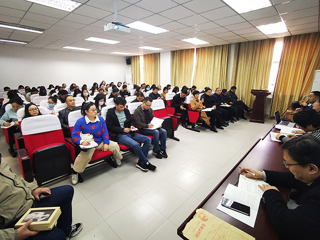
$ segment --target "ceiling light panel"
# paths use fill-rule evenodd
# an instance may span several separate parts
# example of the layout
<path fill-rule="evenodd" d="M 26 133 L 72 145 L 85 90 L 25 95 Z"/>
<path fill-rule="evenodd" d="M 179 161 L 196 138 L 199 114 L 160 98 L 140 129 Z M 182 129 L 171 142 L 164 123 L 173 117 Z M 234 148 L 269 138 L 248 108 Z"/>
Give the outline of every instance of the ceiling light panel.
<path fill-rule="evenodd" d="M 113 54 L 126 55 L 132 55 L 130 53 L 118 52 L 110 52 Z"/>
<path fill-rule="evenodd" d="M 144 47 L 138 47 L 141 49 L 151 50 L 155 51 L 164 50 L 161 48 L 159 48 L 147 46 L 142 46 Z"/>
<path fill-rule="evenodd" d="M 111 40 L 100 38 L 92 37 L 90 37 L 84 40 L 89 41 L 90 41 L 102 43 L 111 44 L 116 44 L 121 42 L 119 41 Z"/>
<path fill-rule="evenodd" d="M 132 28 L 143 31 L 155 34 L 159 34 L 161 33 L 168 32 L 169 30 L 158 27 L 145 23 L 138 21 L 125 25 L 127 26 L 131 28 Z"/>
<path fill-rule="evenodd" d="M 0 42 L 2 42 L 14 43 L 19 44 L 27 44 L 27 42 L 16 41 L 14 40 L 4 39 L 0 39 Z"/>
<path fill-rule="evenodd" d="M 237 12 L 241 14 L 242 13 L 244 13 L 272 6 L 271 2 L 268 0 L 227 0 L 222 0 Z"/>
<path fill-rule="evenodd" d="M 43 29 L 33 28 L 30 27 L 17 24 L 8 23 L 2 22 L 0 22 L 0 27 L 5 28 L 17 30 L 30 32 L 35 33 L 39 33 L 39 34 L 43 33 L 44 30 Z"/>
<path fill-rule="evenodd" d="M 27 1 L 50 7 L 58 9 L 69 12 L 73 11 L 75 9 L 81 5 L 82 4 L 74 1 L 68 0 L 27 0 Z"/>
<path fill-rule="evenodd" d="M 209 44 L 209 42 L 204 41 L 197 38 L 190 38 L 186 39 L 182 39 L 181 41 L 187 42 L 192 44 L 197 45 Z"/>
<path fill-rule="evenodd" d="M 93 49 L 81 48 L 69 46 L 62 47 L 65 49 L 75 50 L 84 51 L 90 51 Z"/>
<path fill-rule="evenodd" d="M 277 22 L 279 23 L 275 23 L 266 25 L 257 26 L 258 29 L 263 33 L 267 35 L 272 34 L 288 32 L 287 28 L 284 22 Z"/>

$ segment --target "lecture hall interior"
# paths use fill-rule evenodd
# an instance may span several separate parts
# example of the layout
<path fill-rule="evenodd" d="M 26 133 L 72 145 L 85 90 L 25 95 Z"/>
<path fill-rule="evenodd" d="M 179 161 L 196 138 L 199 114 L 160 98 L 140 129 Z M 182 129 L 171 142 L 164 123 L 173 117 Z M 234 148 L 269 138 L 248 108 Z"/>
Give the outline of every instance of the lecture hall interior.
<path fill-rule="evenodd" d="M 195 85 L 201 94 L 208 87 L 214 93 L 217 88 L 230 90 L 231 86 L 236 86 L 236 94 L 251 110 L 244 115 L 246 119 L 230 120 L 223 130 L 217 129 L 218 133 L 212 131 L 202 123 L 188 124 L 186 129 L 180 122 L 181 117 L 168 114 L 167 118 L 177 123 L 174 130 L 174 137 L 168 137 L 166 150 L 168 158 L 157 159 L 152 153 L 152 144 L 147 158 L 157 167 L 156 171 L 143 172 L 136 168 L 137 157 L 131 150 L 121 151 L 123 157 L 121 166 L 115 167 L 109 162 L 91 163 L 83 173 L 84 182 L 73 185 L 74 193 L 72 204 L 73 223 L 83 222 L 83 230 L 73 240 L 170 240 L 189 239 L 181 234 L 197 208 L 210 209 L 207 202 L 225 190 L 228 182 L 234 185 L 238 182 L 230 180 L 239 167 L 244 167 L 241 162 L 261 158 L 266 160 L 269 153 L 265 148 L 276 149 L 279 164 L 283 167 L 280 143 L 271 141 L 269 132 L 274 131 L 275 113 L 278 109 L 281 116 L 292 120 L 292 115 L 285 115 L 293 101 L 307 100 L 309 93 L 314 89 L 315 74 L 320 67 L 319 0 L 313 0 L 9 0 L 0 0 L 0 92 L 5 87 L 17 90 L 19 85 L 34 87 L 66 84 L 68 89 L 73 82 L 81 88 L 86 83 L 89 90 L 94 83 L 127 83 L 129 93 L 134 86 L 143 84 L 161 86 L 160 93 L 166 85 L 171 85 L 170 93 L 175 86 L 186 86 L 192 99 L 191 87 Z M 212 213 L 227 222 L 257 239 L 264 239 L 260 233 L 273 231 L 261 200 L 255 229 L 215 209 Z M 2 162 L 8 163 L 16 175 L 23 178 L 21 158 L 9 155 L 5 131 L 0 130 Z M 264 118 L 262 122 L 250 121 L 255 113 L 254 102 L 258 97 L 252 90 L 268 92 L 260 106 Z M 50 188 L 71 184 L 70 174 L 43 185 Z M 277 233 L 272 233 L 271 239 L 277 239 Z M 263 220 L 267 227 L 263 228 Z"/>

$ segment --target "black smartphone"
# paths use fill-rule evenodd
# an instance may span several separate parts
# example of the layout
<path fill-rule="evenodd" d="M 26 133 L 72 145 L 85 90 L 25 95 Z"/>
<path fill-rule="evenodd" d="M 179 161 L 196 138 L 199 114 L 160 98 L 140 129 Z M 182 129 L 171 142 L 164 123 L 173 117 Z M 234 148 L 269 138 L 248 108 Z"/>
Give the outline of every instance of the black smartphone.
<path fill-rule="evenodd" d="M 41 193 L 40 192 L 39 197 L 40 200 L 46 198 L 50 196 L 50 194 L 46 193 Z"/>
<path fill-rule="evenodd" d="M 234 201 L 223 197 L 221 203 L 221 205 L 225 207 L 238 212 L 244 214 L 248 216 L 250 216 L 250 207 Z"/>

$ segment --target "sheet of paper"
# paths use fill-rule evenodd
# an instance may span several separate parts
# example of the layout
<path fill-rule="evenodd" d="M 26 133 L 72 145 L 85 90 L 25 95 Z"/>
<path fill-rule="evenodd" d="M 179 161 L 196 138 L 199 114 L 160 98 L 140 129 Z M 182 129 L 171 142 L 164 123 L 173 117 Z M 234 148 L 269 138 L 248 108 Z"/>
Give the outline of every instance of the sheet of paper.
<path fill-rule="evenodd" d="M 220 105 L 220 107 L 231 107 L 231 105 Z"/>
<path fill-rule="evenodd" d="M 245 240 L 249 240 L 256 239 L 251 236 L 237 228 L 208 212 L 203 209 L 196 209 L 196 213 L 192 219 L 187 223 L 185 228 L 183 231 L 183 235 L 190 240 L 215 240 L 220 239 Z"/>
<path fill-rule="evenodd" d="M 289 127 L 290 126 L 276 124 L 275 127 L 277 129 L 281 129 L 279 130 L 285 129 L 286 131 L 292 129 L 291 131 L 296 130 L 299 128 Z"/>
<path fill-rule="evenodd" d="M 283 127 L 285 128 L 281 128 L 280 133 L 282 134 L 286 134 L 286 135 L 290 134 L 294 134 L 295 132 L 296 131 L 301 129 L 289 127 Z"/>
<path fill-rule="evenodd" d="M 217 209 L 221 211 L 250 226 L 250 227 L 254 227 L 259 207 L 260 202 L 260 198 L 241 189 L 233 185 L 229 184 L 228 185 L 224 193 L 224 197 L 250 207 L 250 216 L 245 215 L 241 213 L 235 211 L 222 206 L 220 201 L 217 207 Z"/>
<path fill-rule="evenodd" d="M 276 135 L 279 133 L 271 132 L 270 131 L 271 140 L 277 142 L 282 142 L 280 140 L 276 139 Z"/>
<path fill-rule="evenodd" d="M 98 147 L 98 145 L 95 141 L 91 141 L 89 145 L 85 146 L 81 145 L 79 145 L 81 149 L 89 149 L 93 148 Z"/>
<path fill-rule="evenodd" d="M 159 118 L 154 117 L 150 123 L 151 124 L 153 125 L 153 128 L 145 128 L 148 129 L 154 130 L 159 128 L 162 124 L 164 120 Z"/>
<path fill-rule="evenodd" d="M 215 108 L 206 108 L 202 110 L 200 110 L 205 112 L 215 110 Z"/>
<path fill-rule="evenodd" d="M 239 188 L 243 190 L 256 196 L 257 197 L 261 198 L 263 194 L 263 191 L 257 185 L 268 184 L 262 180 L 256 180 L 248 178 L 243 175 L 239 175 L 238 189 Z"/>
<path fill-rule="evenodd" d="M 11 127 L 16 123 L 12 121 L 11 123 L 10 121 L 10 126 L 5 127 L 7 126 L 1 126 L 1 128 L 6 129 Z"/>

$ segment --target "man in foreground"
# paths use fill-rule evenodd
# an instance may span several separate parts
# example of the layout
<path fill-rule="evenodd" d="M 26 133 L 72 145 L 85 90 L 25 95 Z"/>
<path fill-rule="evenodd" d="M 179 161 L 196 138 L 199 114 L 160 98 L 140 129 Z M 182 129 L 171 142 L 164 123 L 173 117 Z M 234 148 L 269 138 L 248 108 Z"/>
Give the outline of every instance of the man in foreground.
<path fill-rule="evenodd" d="M 249 168 L 242 168 L 238 174 L 245 174 L 246 177 L 254 179 L 262 179 L 271 185 L 258 185 L 264 193 L 262 198 L 265 204 L 268 215 L 275 230 L 281 239 L 318 239 L 320 235 L 320 145 L 320 141 L 312 136 L 305 135 L 291 140 L 282 145 L 283 153 L 283 163 L 290 172 L 259 171 Z M 289 209 L 281 194 L 275 185 L 288 188 L 292 188 L 298 191 L 294 195 L 299 205 L 296 209 Z"/>

